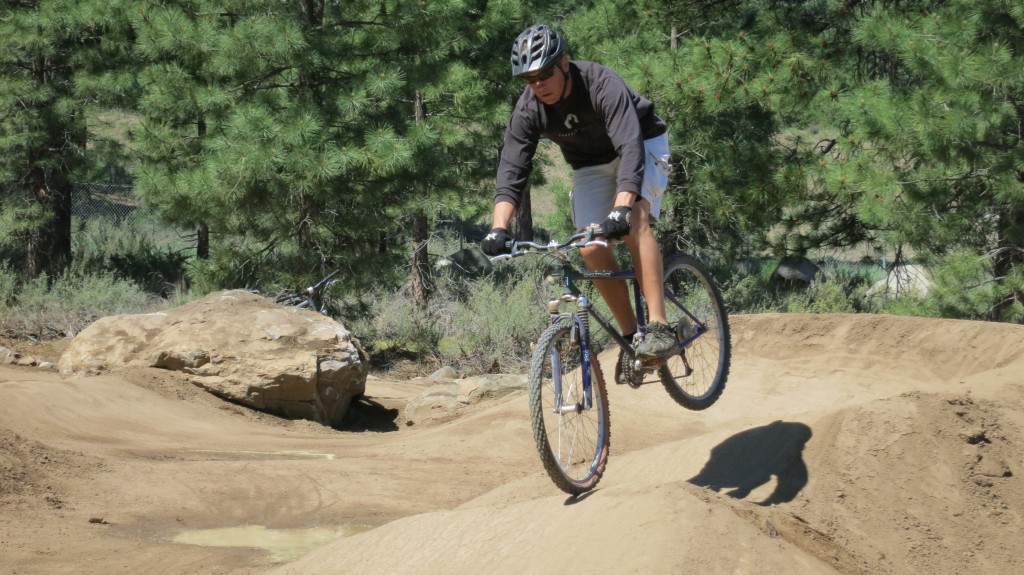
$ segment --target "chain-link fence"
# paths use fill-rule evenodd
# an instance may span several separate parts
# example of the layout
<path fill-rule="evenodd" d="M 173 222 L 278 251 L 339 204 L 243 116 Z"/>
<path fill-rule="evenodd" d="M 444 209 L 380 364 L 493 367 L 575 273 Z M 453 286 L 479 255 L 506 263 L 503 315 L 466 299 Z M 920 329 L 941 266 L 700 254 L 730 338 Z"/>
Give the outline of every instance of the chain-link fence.
<path fill-rule="evenodd" d="M 192 243 L 186 234 L 169 226 L 147 210 L 136 195 L 134 186 L 129 183 L 112 183 L 72 182 L 71 187 L 72 211 L 72 236 L 83 230 L 99 226 L 112 230 L 121 230 L 142 236 L 152 245 L 157 247 L 174 245 L 179 250 L 183 243 Z M 11 200 L 24 196 L 25 192 L 19 183 L 0 183 L 0 201 L 15 203 Z"/>
<path fill-rule="evenodd" d="M 143 205 L 135 194 L 134 186 L 127 184 L 77 182 L 72 185 L 72 214 L 73 222 L 79 222 L 75 229 L 86 229 L 97 224 L 129 231 L 145 238 L 148 244 L 157 248 L 172 247 L 177 250 L 186 249 L 186 244 L 190 245 L 194 244 L 194 236 L 176 229 L 161 221 Z"/>
<path fill-rule="evenodd" d="M 134 186 L 126 184 L 109 184 L 80 182 L 72 184 L 72 217 L 85 219 L 102 218 L 116 224 L 123 224 L 140 210 L 140 204 L 134 193 Z"/>

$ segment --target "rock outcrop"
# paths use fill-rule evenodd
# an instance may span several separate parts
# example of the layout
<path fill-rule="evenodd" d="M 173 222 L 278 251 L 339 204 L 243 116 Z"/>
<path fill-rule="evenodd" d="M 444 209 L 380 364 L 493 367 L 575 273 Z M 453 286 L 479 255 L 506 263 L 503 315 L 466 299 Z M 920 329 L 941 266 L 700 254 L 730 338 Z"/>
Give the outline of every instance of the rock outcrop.
<path fill-rule="evenodd" d="M 359 341 L 343 326 L 329 317 L 314 312 L 278 305 L 261 296 L 240 289 L 217 292 L 168 312 L 102 317 L 76 336 L 57 364 L 63 377 L 95 374 L 124 367 L 160 368 L 184 373 L 190 382 L 230 401 L 258 410 L 295 419 L 306 419 L 329 425 L 340 424 L 353 398 L 364 393 L 369 361 Z"/>

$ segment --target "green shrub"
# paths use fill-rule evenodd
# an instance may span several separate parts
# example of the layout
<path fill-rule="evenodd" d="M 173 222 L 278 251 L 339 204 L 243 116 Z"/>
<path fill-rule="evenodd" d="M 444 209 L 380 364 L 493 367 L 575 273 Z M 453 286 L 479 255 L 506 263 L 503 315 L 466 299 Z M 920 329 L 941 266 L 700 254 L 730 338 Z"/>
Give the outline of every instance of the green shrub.
<path fill-rule="evenodd" d="M 782 312 L 805 313 L 852 313 L 865 310 L 864 295 L 875 280 L 884 276 L 884 271 L 879 266 L 841 261 L 829 258 L 818 261 L 819 269 L 816 280 L 806 287 L 779 286 L 773 283 L 771 277 L 778 264 L 778 260 L 768 259 L 760 260 L 752 259 L 730 267 L 723 285 L 723 296 L 731 313 L 761 313 Z"/>
<path fill-rule="evenodd" d="M 0 311 L 9 307 L 14 304 L 14 298 L 18 284 L 18 275 L 10 269 L 6 264 L 0 264 Z"/>
<path fill-rule="evenodd" d="M 17 286 L 7 305 L 0 309 L 5 330 L 10 336 L 43 338 L 72 337 L 96 319 L 103 316 L 142 312 L 160 304 L 160 300 L 149 295 L 132 282 L 119 279 L 109 272 L 80 276 L 66 274 L 52 281 L 46 274 Z M 11 273 L 5 272 L 0 276 L 9 277 Z M 8 279 L 1 282 L 4 286 L 10 283 Z"/>
<path fill-rule="evenodd" d="M 424 367 L 447 365 L 464 374 L 492 372 L 525 373 L 528 369 L 533 344 L 548 324 L 547 302 L 562 293 L 562 287 L 546 281 L 545 277 L 552 262 L 550 258 L 523 258 L 498 264 L 491 275 L 475 279 L 448 277 L 439 282 L 426 310 L 416 310 L 408 296 L 408 287 L 397 290 L 374 290 L 360 298 L 344 297 L 338 307 L 342 312 L 342 321 L 368 349 L 375 366 L 386 368 L 406 359 L 418 360 Z M 610 319 L 611 315 L 603 301 L 592 286 L 584 284 L 583 288 L 600 314 Z M 611 339 L 596 327 L 592 339 L 598 350 Z"/>
<path fill-rule="evenodd" d="M 737 275 L 732 276 L 730 280 L 723 283 L 723 297 L 727 309 L 734 313 L 763 313 L 779 311 L 782 305 L 780 297 L 775 287 L 771 285 L 768 279 L 774 266 L 772 263 L 771 267 L 764 265 L 756 268 L 748 275 L 743 276 Z"/>
<path fill-rule="evenodd" d="M 349 298 L 339 307 L 345 310 L 343 322 L 370 351 L 373 360 L 379 367 L 386 367 L 400 359 L 415 359 L 433 365 L 448 365 L 466 374 L 496 371 L 524 371 L 529 359 L 529 343 L 534 341 L 544 325 L 545 311 L 539 303 L 537 284 L 539 276 L 510 268 L 480 279 L 467 279 L 439 282 L 426 310 L 416 310 L 406 288 L 390 291 L 376 291 L 361 298 Z"/>
<path fill-rule="evenodd" d="M 846 287 L 833 279 L 822 279 L 814 282 L 804 291 L 791 297 L 788 302 L 788 311 L 794 313 L 852 313 L 856 311 L 846 292 Z"/>
<path fill-rule="evenodd" d="M 137 219 L 142 216 L 136 215 L 118 224 L 102 218 L 75 221 L 76 229 L 73 235 L 73 259 L 67 273 L 83 277 L 102 271 L 110 272 L 116 277 L 133 281 L 146 291 L 161 296 L 167 296 L 176 285 L 182 282 L 188 257 L 185 250 L 187 246 L 179 239 L 169 237 L 167 232 L 162 233 L 160 240 L 154 240 L 155 233 L 148 233 L 144 224 L 149 223 Z"/>
<path fill-rule="evenodd" d="M 993 280 L 990 260 L 970 253 L 957 253 L 942 258 L 931 267 L 934 284 L 923 303 L 941 317 L 969 319 L 988 319 L 992 317 L 995 303 L 999 300 L 999 286 Z"/>

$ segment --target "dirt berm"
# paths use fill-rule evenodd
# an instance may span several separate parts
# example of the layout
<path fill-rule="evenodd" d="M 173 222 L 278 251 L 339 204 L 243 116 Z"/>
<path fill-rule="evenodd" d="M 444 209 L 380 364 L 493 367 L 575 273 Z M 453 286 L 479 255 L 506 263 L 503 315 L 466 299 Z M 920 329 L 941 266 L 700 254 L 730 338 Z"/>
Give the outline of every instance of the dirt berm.
<path fill-rule="evenodd" d="M 690 412 L 673 403 L 660 385 L 610 387 L 612 454 L 605 477 L 593 493 L 574 500 L 557 490 L 544 473 L 534 449 L 524 392 L 472 405 L 451 421 L 405 427 L 389 419 L 428 382 L 368 379 L 361 428 L 342 432 L 308 422 L 281 420 L 229 404 L 158 370 L 121 371 L 94 377 L 62 379 L 52 369 L 0 366 L 0 574 L 462 574 L 494 573 L 725 574 L 789 575 L 802 573 L 927 574 L 1024 573 L 1024 326 L 864 315 L 760 315 L 733 317 L 733 371 L 720 402 L 703 412 Z M 606 374 L 614 356 L 605 354 Z"/>

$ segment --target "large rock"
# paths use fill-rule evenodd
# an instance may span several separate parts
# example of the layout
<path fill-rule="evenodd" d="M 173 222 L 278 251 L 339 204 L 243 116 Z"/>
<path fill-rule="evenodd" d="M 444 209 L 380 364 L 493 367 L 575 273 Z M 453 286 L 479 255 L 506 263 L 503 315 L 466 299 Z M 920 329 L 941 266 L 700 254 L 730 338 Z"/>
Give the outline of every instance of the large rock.
<path fill-rule="evenodd" d="M 770 277 L 770 281 L 775 284 L 792 286 L 799 285 L 806 286 L 813 282 L 816 277 L 819 270 L 817 265 L 806 257 L 800 256 L 790 256 L 782 259 L 777 266 Z"/>
<path fill-rule="evenodd" d="M 914 265 L 899 265 L 890 269 L 885 278 L 877 281 L 865 294 L 869 297 L 883 295 L 892 298 L 897 298 L 907 296 L 922 298 L 926 296 L 934 285 L 931 274 L 926 267 Z"/>
<path fill-rule="evenodd" d="M 439 258 L 434 266 L 436 270 L 450 274 L 456 277 L 476 277 L 493 271 L 493 265 L 488 257 L 478 248 L 472 247 L 461 249 L 449 255 Z"/>
<path fill-rule="evenodd" d="M 329 425 L 340 424 L 353 398 L 364 393 L 368 366 L 367 357 L 358 340 L 338 322 L 318 313 L 275 304 L 264 297 L 240 290 L 218 292 L 170 311 L 150 314 L 110 316 L 97 320 L 75 337 L 59 361 L 61 376 L 90 375 L 123 367 L 144 367 L 168 369 L 184 373 L 192 383 L 228 400 L 259 410 L 291 418 L 312 420 Z"/>
<path fill-rule="evenodd" d="M 527 388 L 528 380 L 526 375 L 502 374 L 488 374 L 459 380 L 432 376 L 433 385 L 409 401 L 404 411 L 404 418 L 407 426 L 419 423 L 438 423 L 450 420 L 458 415 L 467 407 L 488 399 L 496 399 Z"/>

